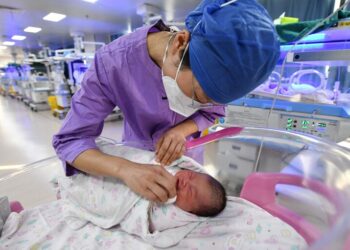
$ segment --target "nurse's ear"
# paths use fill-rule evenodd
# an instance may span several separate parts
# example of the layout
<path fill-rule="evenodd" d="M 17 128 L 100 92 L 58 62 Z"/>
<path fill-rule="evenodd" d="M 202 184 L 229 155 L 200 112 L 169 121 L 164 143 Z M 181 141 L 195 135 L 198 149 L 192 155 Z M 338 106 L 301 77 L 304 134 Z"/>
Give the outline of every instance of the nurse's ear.
<path fill-rule="evenodd" d="M 183 51 L 186 47 L 189 42 L 190 38 L 190 33 L 186 30 L 182 30 L 176 34 L 170 49 L 169 50 L 169 54 L 175 59 L 177 64 L 179 63 L 183 54 Z"/>

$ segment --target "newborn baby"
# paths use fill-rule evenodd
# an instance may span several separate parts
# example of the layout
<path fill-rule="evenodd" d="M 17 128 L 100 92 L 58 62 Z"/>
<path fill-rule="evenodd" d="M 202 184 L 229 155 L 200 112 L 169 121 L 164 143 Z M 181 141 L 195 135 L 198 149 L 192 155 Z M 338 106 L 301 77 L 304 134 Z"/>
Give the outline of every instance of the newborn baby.
<path fill-rule="evenodd" d="M 200 223 L 207 220 L 207 217 L 211 217 L 220 213 L 226 207 L 226 196 L 225 191 L 221 184 L 212 177 L 206 174 L 193 171 L 204 171 L 198 167 L 195 168 L 193 160 L 186 158 L 186 161 L 175 163 L 173 166 L 167 167 L 167 170 L 176 177 L 176 201 L 172 204 L 160 204 L 149 201 L 141 197 L 122 182 L 114 178 L 97 176 L 92 176 L 82 173 L 77 174 L 71 177 L 62 177 L 59 181 L 62 198 L 66 201 L 63 207 L 63 213 L 67 224 L 72 228 L 76 230 L 80 229 L 89 222 L 102 228 L 109 228 L 119 225 L 123 231 L 139 236 L 151 244 L 157 246 L 169 246 L 178 242 L 196 227 Z"/>
<path fill-rule="evenodd" d="M 221 184 L 215 179 L 209 175 L 189 170 L 179 170 L 175 175 L 177 182 L 176 186 L 177 194 L 175 205 L 187 212 L 195 214 L 199 216 L 210 217 L 218 215 L 226 206 L 226 195 L 225 190 Z"/>
<path fill-rule="evenodd" d="M 203 221 L 204 218 L 197 217 L 197 216 L 206 217 L 210 217 L 218 215 L 226 206 L 226 195 L 225 190 L 220 183 L 208 174 L 200 173 L 190 170 L 181 170 L 177 170 L 175 176 L 177 179 L 176 189 L 177 193 L 175 204 L 153 204 L 150 209 L 149 216 L 149 229 L 151 233 L 157 231 L 161 232 L 166 229 L 184 226 L 191 222 Z"/>

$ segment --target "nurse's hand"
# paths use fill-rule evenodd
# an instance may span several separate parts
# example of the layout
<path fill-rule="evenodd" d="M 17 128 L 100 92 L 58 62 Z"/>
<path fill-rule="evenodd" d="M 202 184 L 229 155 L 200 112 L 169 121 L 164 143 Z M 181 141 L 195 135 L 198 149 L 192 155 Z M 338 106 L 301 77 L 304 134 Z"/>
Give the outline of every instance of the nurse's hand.
<path fill-rule="evenodd" d="M 128 187 L 136 193 L 149 200 L 157 202 L 165 202 L 169 199 L 175 197 L 176 193 L 176 184 L 177 180 L 174 176 L 170 174 L 162 167 L 158 165 L 154 165 L 140 164 L 131 162 L 126 166 L 120 168 L 120 177 Z"/>
<path fill-rule="evenodd" d="M 182 156 L 185 152 L 186 148 L 185 149 L 186 138 L 181 127 L 174 127 L 166 132 L 159 140 L 156 145 L 156 160 L 162 165 L 169 165 L 175 160 L 176 160 Z"/>

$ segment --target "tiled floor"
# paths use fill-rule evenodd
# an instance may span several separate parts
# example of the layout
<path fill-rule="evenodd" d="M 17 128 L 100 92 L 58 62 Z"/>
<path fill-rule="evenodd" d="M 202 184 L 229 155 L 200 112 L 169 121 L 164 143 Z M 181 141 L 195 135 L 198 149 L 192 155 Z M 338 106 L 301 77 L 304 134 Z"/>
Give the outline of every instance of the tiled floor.
<path fill-rule="evenodd" d="M 57 132 L 60 128 L 62 121 L 52 116 L 50 111 L 33 112 L 21 102 L 11 98 L 0 96 L 0 168 L 0 177 L 5 175 L 9 171 L 18 169 L 23 165 L 38 161 L 54 155 L 56 155 L 51 145 L 51 139 L 53 134 Z M 120 140 L 122 127 L 122 122 L 107 122 L 103 131 L 102 136 L 112 138 L 116 140 Z"/>
<path fill-rule="evenodd" d="M 10 199 L 19 199 L 26 207 L 36 205 L 39 201 L 50 200 L 53 194 L 52 190 L 46 188 L 50 179 L 52 179 L 57 171 L 61 171 L 61 167 L 59 161 L 53 160 L 49 160 L 42 163 L 26 166 L 27 165 L 56 155 L 51 145 L 51 138 L 61 127 L 62 121 L 57 118 L 53 117 L 49 111 L 33 112 L 21 102 L 11 98 L 0 96 L 0 196 L 8 195 Z M 122 125 L 122 121 L 106 122 L 101 136 L 121 141 Z M 28 198 L 28 192 L 34 195 Z"/>

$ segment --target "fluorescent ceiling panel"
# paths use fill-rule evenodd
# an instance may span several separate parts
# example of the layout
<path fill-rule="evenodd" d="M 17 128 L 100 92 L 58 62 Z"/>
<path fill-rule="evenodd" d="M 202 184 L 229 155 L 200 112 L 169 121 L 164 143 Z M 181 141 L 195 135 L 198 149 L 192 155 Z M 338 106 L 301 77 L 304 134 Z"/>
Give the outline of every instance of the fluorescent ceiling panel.
<path fill-rule="evenodd" d="M 18 35 L 14 35 L 14 37 L 13 35 L 11 39 L 14 40 L 22 41 L 23 40 L 27 38 L 24 36 Z"/>
<path fill-rule="evenodd" d="M 35 27 L 29 26 L 23 30 L 25 31 L 23 32 L 33 33 L 37 33 L 41 31 L 42 29 L 39 27 Z"/>
<path fill-rule="evenodd" d="M 3 45 L 10 46 L 16 45 L 15 44 L 15 42 L 11 41 L 5 41 L 4 40 Z"/>
<path fill-rule="evenodd" d="M 60 21 L 66 17 L 66 15 L 57 13 L 50 13 L 44 17 L 43 16 L 43 20 L 55 22 L 59 22 Z"/>

